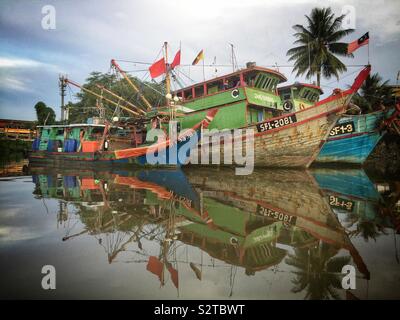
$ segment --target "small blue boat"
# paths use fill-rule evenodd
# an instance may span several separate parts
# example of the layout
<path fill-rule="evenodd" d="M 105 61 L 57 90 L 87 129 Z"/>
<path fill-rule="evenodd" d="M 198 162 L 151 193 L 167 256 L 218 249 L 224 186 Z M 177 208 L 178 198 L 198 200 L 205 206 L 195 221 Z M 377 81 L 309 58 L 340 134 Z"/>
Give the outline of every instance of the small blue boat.
<path fill-rule="evenodd" d="M 382 122 L 393 114 L 394 109 L 390 109 L 386 111 L 379 111 L 367 114 L 357 115 L 343 115 L 332 129 L 315 162 L 320 163 L 346 163 L 362 165 L 386 132 L 381 126 Z"/>

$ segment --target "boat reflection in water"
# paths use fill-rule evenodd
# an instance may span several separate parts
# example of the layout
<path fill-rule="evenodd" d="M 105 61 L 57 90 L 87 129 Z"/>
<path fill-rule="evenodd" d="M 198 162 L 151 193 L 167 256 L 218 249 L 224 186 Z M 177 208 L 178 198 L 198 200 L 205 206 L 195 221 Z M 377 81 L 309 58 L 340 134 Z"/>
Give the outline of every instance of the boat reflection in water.
<path fill-rule="evenodd" d="M 67 227 L 64 242 L 87 233 L 96 238 L 98 243 L 105 248 L 109 264 L 127 261 L 141 263 L 163 287 L 169 280 L 179 292 L 179 280 L 185 281 L 188 276 L 180 276 L 181 270 L 189 270 L 192 276 L 202 281 L 215 268 L 222 266 L 228 267 L 230 293 L 232 297 L 237 270 L 242 268 L 247 276 L 268 270 L 275 272 L 281 271 L 289 278 L 292 285 L 288 290 L 298 294 L 297 298 L 321 299 L 355 297 L 341 287 L 343 265 L 350 264 L 356 266 L 358 281 L 370 280 L 370 271 L 350 239 L 357 234 L 348 223 L 358 215 L 360 219 L 391 221 L 387 224 L 382 223 L 382 227 L 396 228 L 395 219 L 381 210 L 383 198 L 362 171 L 355 170 L 348 174 L 326 170 L 317 170 L 312 172 L 289 170 L 257 170 L 250 176 L 235 176 L 231 169 L 187 168 L 184 172 L 179 170 L 152 170 L 109 172 L 84 171 L 77 173 L 59 170 L 53 174 L 46 169 L 36 168 L 33 175 L 36 197 L 60 199 L 58 219 L 59 224 L 67 226 L 70 219 L 78 216 L 83 226 L 81 230 L 72 230 Z M 195 261 L 187 255 L 187 247 L 198 250 L 200 258 Z M 354 186 L 360 186 L 352 190 L 340 189 Z M 148 250 L 156 245 L 158 250 Z M 341 217 L 343 210 L 347 217 Z"/>

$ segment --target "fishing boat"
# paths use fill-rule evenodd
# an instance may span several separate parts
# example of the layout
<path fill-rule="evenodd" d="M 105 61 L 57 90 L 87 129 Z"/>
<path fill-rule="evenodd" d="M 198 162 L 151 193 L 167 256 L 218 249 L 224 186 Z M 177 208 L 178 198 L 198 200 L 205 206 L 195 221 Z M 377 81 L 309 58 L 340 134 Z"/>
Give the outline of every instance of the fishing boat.
<path fill-rule="evenodd" d="M 182 164 L 181 158 L 176 156 L 172 158 L 171 154 L 177 155 L 180 149 L 190 142 L 190 137 L 196 134 L 198 139 L 201 139 L 201 130 L 207 128 L 213 119 L 218 110 L 210 110 L 203 119 L 196 123 L 193 127 L 182 130 L 177 135 L 176 141 L 171 140 L 168 136 L 164 141 L 156 142 L 152 144 L 146 143 L 145 137 L 132 136 L 124 137 L 118 133 L 125 128 L 114 126 L 108 123 L 102 124 L 87 123 L 81 124 L 59 125 L 38 126 L 39 136 L 33 141 L 33 150 L 29 156 L 29 160 L 30 164 L 48 164 L 57 166 L 70 165 L 76 166 L 89 165 L 124 165 L 128 164 L 145 165 L 174 165 L 178 166 Z M 148 153 L 158 156 L 158 163 L 149 163 L 148 158 Z"/>
<path fill-rule="evenodd" d="M 335 125 L 331 128 L 324 144 L 315 160 L 316 164 L 331 163 L 345 163 L 362 165 L 388 130 L 392 123 L 400 113 L 398 106 L 397 109 L 391 108 L 366 114 L 342 114 L 337 121 Z M 301 83 L 294 83 L 294 84 L 278 88 L 278 92 L 283 102 L 284 109 L 289 112 L 293 110 L 297 111 L 306 109 L 311 107 L 318 102 L 320 95 L 324 93 L 319 87 L 314 85 Z"/>
<path fill-rule="evenodd" d="M 338 120 L 334 127 L 330 131 L 325 143 L 316 159 L 316 163 L 346 163 L 358 165 L 362 165 L 388 130 L 390 123 L 389 119 L 393 119 L 400 114 L 400 109 L 390 108 L 387 110 L 376 111 L 368 114 L 352 115 L 342 115 Z"/>
<path fill-rule="evenodd" d="M 236 129 L 242 130 L 241 140 L 251 142 L 246 135 L 245 130 L 254 130 L 254 166 L 285 167 L 308 167 L 315 159 L 339 115 L 344 112 L 352 97 L 360 87 L 370 72 L 370 66 L 366 66 L 356 78 L 351 88 L 344 90 L 335 89 L 330 97 L 315 103 L 321 90 L 311 85 L 304 85 L 307 100 L 311 98 L 312 102 L 308 108 L 300 104 L 291 108 L 286 101 L 283 102 L 277 90 L 278 84 L 287 81 L 286 77 L 277 70 L 261 67 L 253 63 L 247 63 L 246 68 L 183 88 L 171 92 L 168 98 L 173 100 L 174 104 L 146 110 L 146 116 L 155 118 L 168 113 L 179 114 L 179 128 L 190 128 L 203 119 L 210 110 L 219 110 L 208 129 L 219 129 L 217 133 L 209 133 L 202 137 L 203 141 L 199 143 L 196 152 L 192 152 L 191 163 L 214 164 L 212 159 L 225 159 L 225 152 L 240 154 L 246 146 L 246 142 L 229 150 L 226 146 L 232 141 L 226 133 Z M 167 58 L 167 44 L 164 43 L 164 58 L 158 62 L 164 64 L 165 81 L 168 94 L 170 86 L 172 67 L 174 63 L 169 64 Z M 112 65 L 129 81 L 129 79 L 116 61 L 112 59 Z M 212 147 L 212 141 L 223 140 L 219 149 Z M 168 123 L 160 123 L 161 128 L 168 130 Z M 202 156 L 210 150 L 208 161 L 202 161 L 208 156 Z M 176 80 L 177 76 L 176 72 L 172 78 Z M 201 162 L 197 156 L 201 154 Z"/>
<path fill-rule="evenodd" d="M 282 106 L 280 111 L 278 105 L 273 107 L 272 117 L 268 119 L 261 117 L 251 118 L 251 122 L 236 128 L 253 130 L 254 136 L 249 139 L 244 132 L 240 138 L 244 141 L 254 142 L 254 165 L 265 167 L 297 167 L 308 168 L 317 156 L 329 133 L 341 114 L 345 111 L 352 97 L 360 87 L 370 72 L 370 66 L 366 66 L 359 74 L 350 88 L 344 91 L 336 90 L 328 97 L 316 103 L 312 106 L 299 111 L 285 112 Z M 246 153 L 245 148 L 245 143 L 241 145 L 235 145 L 230 149 L 225 147 L 226 142 L 224 137 L 219 149 L 212 148 L 211 143 L 206 141 L 199 143 L 199 154 L 204 148 L 210 150 L 210 158 L 225 159 L 225 152 L 240 154 Z M 247 110 L 251 110 L 252 106 L 248 104 L 252 96 L 248 94 L 245 103 Z M 249 90 L 246 86 L 242 91 L 246 92 Z M 236 112 L 232 112 L 232 117 L 235 117 Z M 270 105 L 264 108 L 271 109 Z M 246 117 L 249 122 L 250 117 Z M 233 139 L 228 139 L 231 143 Z M 207 163 L 212 163 L 212 160 Z"/>

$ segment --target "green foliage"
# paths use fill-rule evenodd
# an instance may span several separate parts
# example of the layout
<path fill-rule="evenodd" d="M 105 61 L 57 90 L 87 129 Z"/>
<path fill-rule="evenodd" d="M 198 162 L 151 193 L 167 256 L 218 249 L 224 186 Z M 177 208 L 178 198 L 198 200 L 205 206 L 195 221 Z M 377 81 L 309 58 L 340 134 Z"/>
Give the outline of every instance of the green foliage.
<path fill-rule="evenodd" d="M 305 16 L 308 24 L 305 26 L 299 24 L 292 26 L 296 32 L 294 35 L 297 40 L 293 43 L 298 46 L 293 48 L 288 51 L 286 55 L 290 56 L 289 61 L 294 61 L 294 67 L 293 72 L 297 72 L 296 77 L 305 74 L 308 79 L 315 75 L 317 76 L 317 84 L 319 87 L 321 74 L 328 79 L 334 76 L 338 78 L 340 73 L 344 72 L 348 69 L 335 55 L 353 57 L 353 54 L 347 55 L 347 43 L 338 42 L 341 38 L 349 34 L 355 30 L 351 29 L 342 29 L 341 25 L 345 15 L 336 17 L 332 12 L 331 8 L 314 8 L 311 12 L 310 16 Z"/>
<path fill-rule="evenodd" d="M 56 121 L 56 117 L 55 113 L 53 109 L 49 107 L 47 107 L 45 103 L 41 101 L 38 101 L 34 107 L 35 108 L 38 122 L 39 125 L 47 124 L 50 125 L 55 123 Z"/>
<path fill-rule="evenodd" d="M 31 149 L 31 146 L 32 142 L 28 141 L 18 140 L 0 139 L 0 150 L 2 150 L 0 154 L 0 160 L 1 162 L 5 160 L 19 160 L 24 158 Z"/>
<path fill-rule="evenodd" d="M 369 75 L 361 87 L 358 93 L 353 97 L 352 102 L 361 108 L 362 112 L 366 113 L 374 111 L 381 110 L 383 106 L 387 106 L 386 107 L 394 105 L 394 99 L 391 88 L 388 85 L 388 81 L 382 81 L 382 77 L 376 72 L 373 76 Z"/>
<path fill-rule="evenodd" d="M 146 107 L 139 95 L 133 89 L 125 79 L 117 77 L 117 75 L 109 73 L 103 73 L 95 71 L 91 73 L 82 86 L 113 101 L 118 102 L 118 99 L 106 92 L 101 90 L 97 85 L 102 86 L 120 96 L 124 99 L 145 110 Z M 101 101 L 95 96 L 82 90 L 75 95 L 79 101 L 75 103 L 70 102 L 66 105 L 69 107 L 69 123 L 86 122 L 87 118 L 99 116 L 99 109 L 95 106 L 102 104 L 105 109 L 105 117 L 110 120 L 115 114 L 115 106 L 105 100 Z M 153 107 L 161 106 L 165 103 L 162 85 L 152 82 L 141 82 L 138 78 L 129 76 L 130 80 L 135 84 Z M 132 114 L 121 109 L 121 116 L 132 116 Z M 119 105 L 126 106 L 122 100 Z"/>

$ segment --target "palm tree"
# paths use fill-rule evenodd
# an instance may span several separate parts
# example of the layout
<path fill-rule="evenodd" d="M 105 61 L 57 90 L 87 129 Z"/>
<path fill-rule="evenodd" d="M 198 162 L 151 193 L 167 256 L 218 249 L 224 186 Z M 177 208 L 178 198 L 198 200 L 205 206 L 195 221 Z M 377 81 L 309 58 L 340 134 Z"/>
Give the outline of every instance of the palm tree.
<path fill-rule="evenodd" d="M 360 236 L 367 242 L 372 238 L 376 243 L 376 238 L 381 235 L 386 234 L 384 226 L 382 223 L 383 222 L 378 214 L 375 219 L 369 219 L 358 214 L 354 213 L 348 213 L 344 221 L 345 223 L 345 228 L 350 231 L 347 233 L 351 237 Z M 355 225 L 355 229 L 350 230 Z"/>
<path fill-rule="evenodd" d="M 319 300 L 332 299 L 341 299 L 336 289 L 342 289 L 340 273 L 344 265 L 350 263 L 350 256 L 343 256 L 335 257 L 337 249 L 325 243 L 321 243 L 311 248 L 297 248 L 294 255 L 290 254 L 285 261 L 288 265 L 295 267 L 297 270 L 292 272 L 297 276 L 291 281 L 295 285 L 291 292 L 298 293 L 306 289 L 305 299 Z"/>
<path fill-rule="evenodd" d="M 358 94 L 353 97 L 353 102 L 361 108 L 364 113 L 378 110 L 382 109 L 382 106 L 388 106 L 394 104 L 394 99 L 392 94 L 391 89 L 388 85 L 388 81 L 383 81 L 381 76 L 377 73 L 369 75 L 362 85 Z"/>
<path fill-rule="evenodd" d="M 293 43 L 301 45 L 288 50 L 287 55 L 290 56 L 289 61 L 295 61 L 293 72 L 297 72 L 297 76 L 305 74 L 308 80 L 315 75 L 317 76 L 317 85 L 320 86 L 320 82 L 321 74 L 328 79 L 333 75 L 338 78 L 340 73 L 345 72 L 348 68 L 334 55 L 353 57 L 353 54 L 347 54 L 347 43 L 337 42 L 343 37 L 354 31 L 353 29 L 342 29 L 341 25 L 345 15 L 336 17 L 332 12 L 331 8 L 314 8 L 311 12 L 310 16 L 305 16 L 308 23 L 306 27 L 299 24 L 293 26 L 293 29 L 297 32 L 293 35 L 298 39 Z"/>

